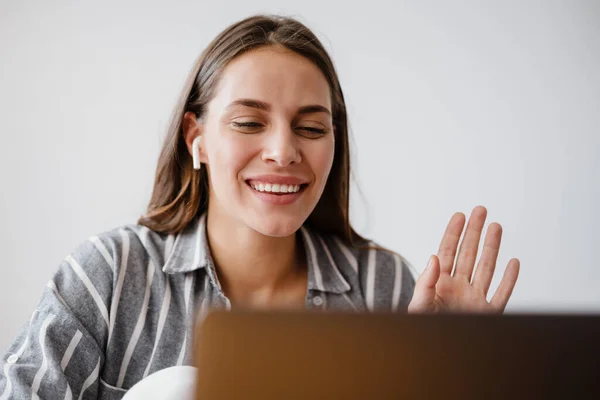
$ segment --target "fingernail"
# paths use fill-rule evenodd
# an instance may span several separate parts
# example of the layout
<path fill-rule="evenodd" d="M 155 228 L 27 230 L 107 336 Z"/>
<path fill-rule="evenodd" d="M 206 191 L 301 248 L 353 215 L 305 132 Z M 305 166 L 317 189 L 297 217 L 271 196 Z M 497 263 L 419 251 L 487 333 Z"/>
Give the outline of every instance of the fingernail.
<path fill-rule="evenodd" d="M 432 267 L 434 259 L 434 256 L 432 255 L 429 260 L 426 268 L 429 269 Z"/>

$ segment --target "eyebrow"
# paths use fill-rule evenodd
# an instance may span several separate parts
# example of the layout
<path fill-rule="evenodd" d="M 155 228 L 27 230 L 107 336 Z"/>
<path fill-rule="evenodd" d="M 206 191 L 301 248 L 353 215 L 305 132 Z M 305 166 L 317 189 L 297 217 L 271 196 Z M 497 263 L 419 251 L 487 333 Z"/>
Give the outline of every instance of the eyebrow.
<path fill-rule="evenodd" d="M 265 111 L 271 111 L 272 107 L 268 103 L 253 99 L 239 99 L 234 101 L 227 106 L 228 109 L 238 105 L 254 108 Z M 297 114 L 308 114 L 312 113 L 323 112 L 331 115 L 330 110 L 322 105 L 316 104 L 312 105 L 303 106 L 298 109 Z"/>

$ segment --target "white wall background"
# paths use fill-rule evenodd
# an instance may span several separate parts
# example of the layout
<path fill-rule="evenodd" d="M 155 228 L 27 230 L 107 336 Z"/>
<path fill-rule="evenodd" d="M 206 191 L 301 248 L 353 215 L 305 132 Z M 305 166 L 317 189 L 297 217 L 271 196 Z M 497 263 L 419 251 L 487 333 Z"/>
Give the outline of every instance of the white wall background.
<path fill-rule="evenodd" d="M 355 174 L 364 198 L 353 196 L 352 212 L 358 230 L 406 256 L 420 272 L 431 253 L 435 253 L 445 226 L 454 211 L 469 213 L 477 203 L 488 206 L 489 218 L 504 225 L 504 237 L 499 260 L 502 270 L 511 257 L 520 257 L 523 271 L 506 312 L 537 311 L 600 311 L 600 270 L 595 251 L 600 243 L 599 183 L 600 161 L 600 2 L 594 1 L 438 1 L 342 2 L 273 0 L 269 1 L 145 1 L 89 2 L 0 0 L 0 222 L 0 298 L 1 310 L 0 349 L 4 349 L 33 310 L 46 284 L 62 259 L 81 241 L 89 236 L 138 219 L 149 199 L 159 148 L 171 110 L 192 63 L 209 41 L 230 23 L 257 12 L 282 13 L 295 16 L 315 30 L 335 59 L 348 104 L 354 144 Z"/>

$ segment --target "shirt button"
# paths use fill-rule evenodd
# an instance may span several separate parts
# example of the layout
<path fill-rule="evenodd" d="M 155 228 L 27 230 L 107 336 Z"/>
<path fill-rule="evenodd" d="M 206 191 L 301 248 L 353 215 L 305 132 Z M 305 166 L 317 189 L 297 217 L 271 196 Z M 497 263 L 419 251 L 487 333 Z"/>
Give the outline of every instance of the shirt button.
<path fill-rule="evenodd" d="M 13 364 L 17 361 L 19 357 L 17 355 L 13 354 L 14 355 L 9 356 L 7 360 L 8 365 L 9 364 Z"/>
<path fill-rule="evenodd" d="M 319 307 L 323 305 L 323 300 L 321 296 L 314 296 L 312 300 L 313 305 L 317 307 Z"/>

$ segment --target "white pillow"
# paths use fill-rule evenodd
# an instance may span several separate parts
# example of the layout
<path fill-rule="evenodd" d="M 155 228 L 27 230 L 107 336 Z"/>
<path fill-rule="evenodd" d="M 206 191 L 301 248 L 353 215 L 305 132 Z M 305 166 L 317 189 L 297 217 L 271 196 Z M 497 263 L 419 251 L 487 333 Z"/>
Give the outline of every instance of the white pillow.
<path fill-rule="evenodd" d="M 197 369 L 190 366 L 174 366 L 156 372 L 143 379 L 133 386 L 125 395 L 122 400 L 170 400 L 174 399 L 181 400 L 195 400 L 195 388 Z"/>

